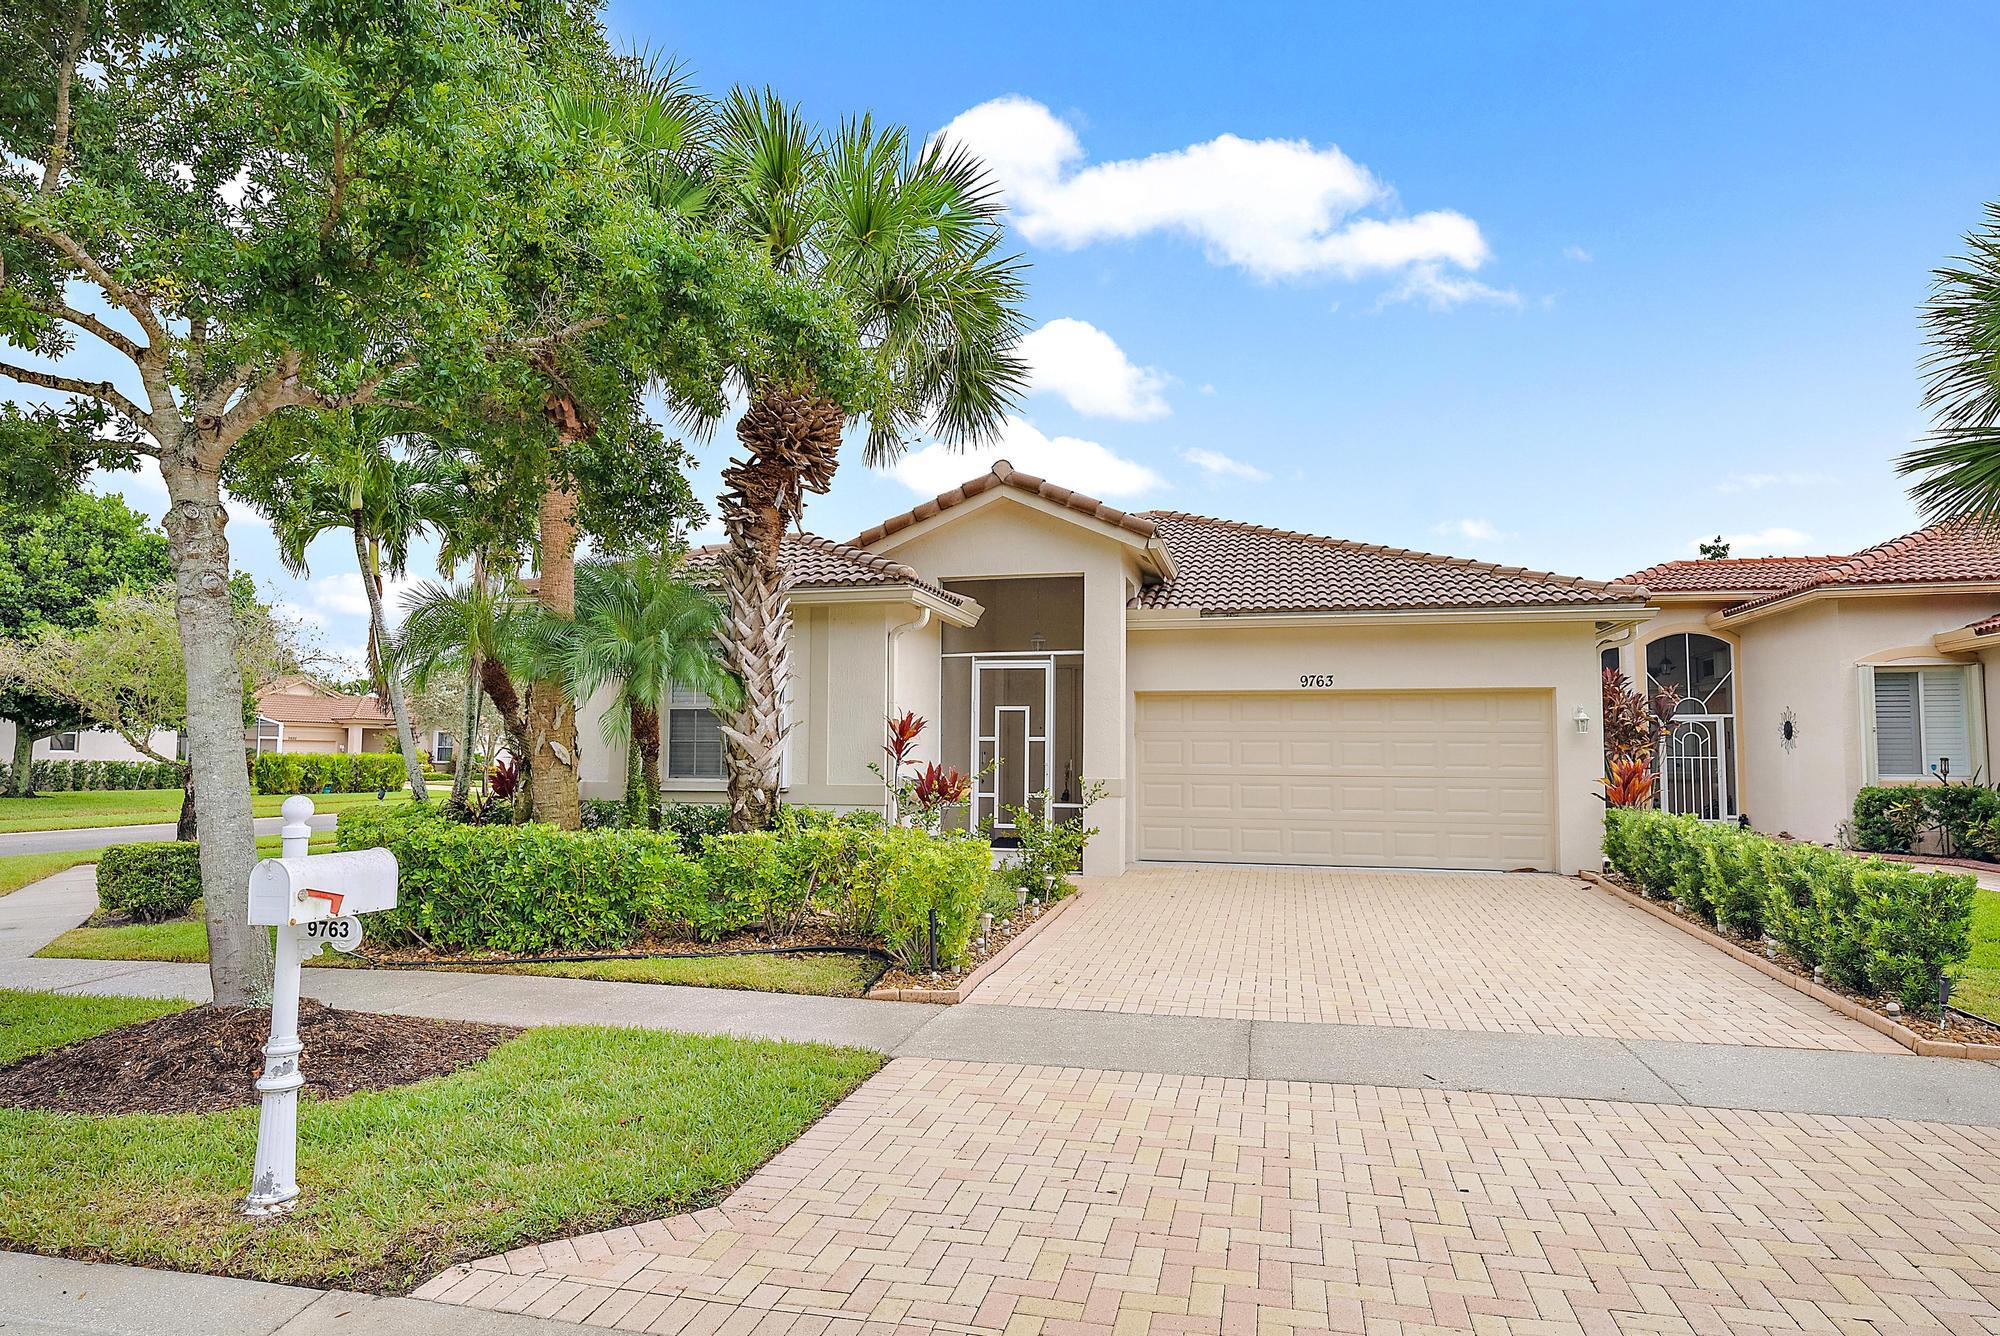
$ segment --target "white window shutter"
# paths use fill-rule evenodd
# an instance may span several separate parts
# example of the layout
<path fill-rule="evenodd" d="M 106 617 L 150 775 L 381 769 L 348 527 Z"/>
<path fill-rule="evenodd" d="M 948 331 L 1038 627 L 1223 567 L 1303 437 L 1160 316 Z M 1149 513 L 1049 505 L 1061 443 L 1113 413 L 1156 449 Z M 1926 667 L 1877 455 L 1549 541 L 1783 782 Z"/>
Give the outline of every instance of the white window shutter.
<path fill-rule="evenodd" d="M 1877 670 L 1874 676 L 1874 700 L 1877 770 L 1878 776 L 1904 778 L 1924 774 L 1923 753 L 1918 728 L 1918 676 L 1915 672 Z"/>
<path fill-rule="evenodd" d="M 1949 775 L 1961 779 L 1971 779 L 1973 767 L 1964 670 L 1956 667 L 1924 669 L 1921 674 L 1921 736 L 1923 752 L 1920 772 L 1929 773 L 1942 761 L 1948 762 Z"/>

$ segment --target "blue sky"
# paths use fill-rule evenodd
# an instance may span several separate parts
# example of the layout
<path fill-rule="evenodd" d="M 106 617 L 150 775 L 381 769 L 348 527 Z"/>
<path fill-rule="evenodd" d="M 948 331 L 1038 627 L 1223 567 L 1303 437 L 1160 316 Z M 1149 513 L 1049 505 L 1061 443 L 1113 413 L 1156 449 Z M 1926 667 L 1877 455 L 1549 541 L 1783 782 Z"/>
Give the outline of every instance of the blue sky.
<path fill-rule="evenodd" d="M 1737 551 L 1849 551 L 1916 523 L 1888 461 L 1920 433 L 1917 304 L 2000 184 L 1985 72 L 2000 66 L 2000 18 L 1990 6 L 1254 6 L 765 7 L 613 5 L 610 24 L 626 42 L 678 57 L 708 89 L 767 82 L 826 122 L 862 110 L 928 135 L 947 127 L 989 156 L 1006 186 L 1030 280 L 1038 382 L 1007 434 L 1014 463 L 1131 508 L 1158 506 L 1595 576 L 1614 576 L 1672 556 L 1717 532 L 1739 537 Z M 842 539 L 985 465 L 921 450 L 895 475 L 871 475 L 855 460 L 806 516 L 812 529 Z M 362 643 L 359 591 L 336 544 L 322 544 L 309 583 L 284 578 L 264 534 L 241 527 L 238 558 L 317 623 L 336 650 Z M 704 448 L 703 495 L 732 442 L 726 433 Z M 157 513 L 159 489 L 146 478 L 122 486 Z"/>

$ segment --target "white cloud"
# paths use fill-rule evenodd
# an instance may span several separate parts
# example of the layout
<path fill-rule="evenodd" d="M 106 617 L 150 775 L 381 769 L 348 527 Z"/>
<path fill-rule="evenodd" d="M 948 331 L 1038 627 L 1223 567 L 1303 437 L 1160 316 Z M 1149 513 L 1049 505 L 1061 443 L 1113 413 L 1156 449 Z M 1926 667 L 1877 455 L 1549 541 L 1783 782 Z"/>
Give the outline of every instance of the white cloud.
<path fill-rule="evenodd" d="M 1477 518 L 1467 518 L 1441 522 L 1433 526 L 1433 532 L 1443 535 L 1475 541 L 1496 541 L 1513 536 L 1502 531 L 1489 520 Z"/>
<path fill-rule="evenodd" d="M 1436 263 L 1422 263 L 1412 266 L 1398 285 L 1379 300 L 1377 308 L 1403 302 L 1421 302 L 1434 311 L 1446 310 L 1458 305 L 1475 302 L 1517 307 L 1522 303 L 1519 294 L 1511 289 L 1499 289 L 1467 276 L 1446 273 Z"/>
<path fill-rule="evenodd" d="M 1263 469 L 1220 452 L 1197 447 L 1181 450 L 1180 457 L 1212 478 L 1230 477 L 1253 482 L 1269 481 L 1270 474 Z"/>
<path fill-rule="evenodd" d="M 1168 488 L 1166 481 L 1149 466 L 1116 454 L 1097 442 L 1064 436 L 1049 438 L 1027 420 L 1009 416 L 997 440 L 981 447 L 959 450 L 934 443 L 902 458 L 887 472 L 919 495 L 935 496 L 975 477 L 1003 457 L 1022 472 L 1045 478 L 1088 495 L 1103 498 L 1124 498 Z"/>
<path fill-rule="evenodd" d="M 1579 263 L 1591 263 L 1594 259 L 1592 253 L 1580 245 L 1570 245 L 1565 247 L 1562 253 L 1566 259 Z"/>
<path fill-rule="evenodd" d="M 1787 472 L 1783 473 L 1731 473 L 1716 483 L 1714 488 L 1718 493 L 1729 494 L 1758 491 L 1780 485 L 1798 488 L 1824 486 L 1837 480 L 1831 474 L 1812 472 Z"/>
<path fill-rule="evenodd" d="M 1810 535 L 1796 529 L 1782 526 L 1774 526 L 1756 532 L 1723 534 L 1723 541 L 1728 544 L 1734 557 L 1798 554 L 1809 552 L 1814 541 Z M 1705 536 L 1687 541 L 1687 551 L 1696 553 L 1702 543 L 1712 540 Z"/>
<path fill-rule="evenodd" d="M 359 618 L 365 629 L 369 611 L 366 593 L 359 572 L 346 571 L 313 577 L 302 585 L 304 602 L 296 605 L 305 618 L 321 618 L 321 624 L 336 617 Z M 403 578 L 387 577 L 382 595 L 384 620 L 392 629 L 400 624 L 403 614 L 403 595 L 424 582 L 422 578 L 413 574 Z"/>
<path fill-rule="evenodd" d="M 1459 212 L 1439 209 L 1411 216 L 1356 216 L 1364 210 L 1393 208 L 1394 192 L 1334 145 L 1316 146 L 1304 139 L 1248 140 L 1233 134 L 1145 157 L 1085 165 L 1085 151 L 1075 132 L 1038 101 L 1009 95 L 969 108 L 941 130 L 938 137 L 963 144 L 983 159 L 1006 194 L 1016 229 L 1031 243 L 1074 249 L 1095 242 L 1168 231 L 1198 241 L 1213 262 L 1233 266 L 1265 280 L 1395 273 L 1422 263 L 1476 269 L 1491 256 L 1477 223 Z"/>
<path fill-rule="evenodd" d="M 1044 324 L 1021 339 L 1018 349 L 1030 366 L 1030 392 L 1053 392 L 1081 414 L 1131 420 L 1146 420 L 1165 416 L 1171 411 L 1162 393 L 1168 378 L 1156 369 L 1133 364 L 1112 337 L 1085 321 L 1061 317 Z"/>

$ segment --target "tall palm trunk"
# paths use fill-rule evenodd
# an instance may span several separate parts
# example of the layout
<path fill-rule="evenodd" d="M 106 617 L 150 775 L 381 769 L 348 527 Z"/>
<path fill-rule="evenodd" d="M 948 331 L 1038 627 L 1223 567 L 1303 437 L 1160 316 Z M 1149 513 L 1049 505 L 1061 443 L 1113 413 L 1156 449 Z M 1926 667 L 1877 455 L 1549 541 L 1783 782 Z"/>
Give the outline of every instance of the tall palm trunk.
<path fill-rule="evenodd" d="M 719 563 L 726 599 L 725 657 L 742 686 L 742 703 L 722 723 L 732 831 L 768 827 L 778 808 L 790 620 L 787 598 L 789 577 L 782 564 L 781 547 L 786 526 L 799 515 L 805 492 L 826 492 L 836 467 L 844 416 L 837 405 L 809 391 L 765 387 L 757 393 L 736 426 L 749 457 L 724 469 L 720 507 L 728 543 Z"/>
<path fill-rule="evenodd" d="M 235 615 L 230 596 L 230 553 L 225 531 L 227 515 L 220 501 L 219 456 L 191 429 L 167 443 L 159 461 L 171 504 L 164 520 L 177 594 L 177 618 L 187 677 L 187 728 L 189 763 L 202 836 L 200 863 L 213 1000 L 223 1006 L 246 1006 L 269 1000 L 273 959 L 268 931 L 248 925 L 247 883 L 255 857 L 252 809 L 242 714 L 243 681 L 235 650 Z"/>
<path fill-rule="evenodd" d="M 631 746 L 638 768 L 639 781 L 644 807 L 644 818 L 649 828 L 658 830 L 662 814 L 661 721 L 658 711 L 645 705 L 634 704 L 631 709 Z"/>
<path fill-rule="evenodd" d="M 538 678 L 529 685 L 527 709 L 528 784 L 534 818 L 570 830 L 581 828 L 581 812 L 577 765 L 578 749 L 576 711 L 562 683 L 550 678 Z M 546 614 L 563 619 L 575 618 L 575 578 L 574 555 L 578 539 L 577 494 L 553 481 L 543 494 L 539 510 L 541 557 L 538 599 Z"/>
<path fill-rule="evenodd" d="M 474 759 L 474 741 L 478 728 L 482 682 L 480 650 L 476 645 L 468 645 L 465 686 L 465 705 L 462 715 L 462 725 L 449 805 L 456 811 L 463 811 L 469 807 Z M 481 592 L 487 589 L 483 551 L 475 550 L 472 562 L 473 587 Z"/>
<path fill-rule="evenodd" d="M 369 605 L 371 641 L 374 648 L 374 668 L 380 681 L 385 682 L 402 752 L 412 796 L 419 802 L 427 801 L 427 791 L 404 696 L 400 674 L 387 661 L 387 642 L 377 564 L 365 535 L 362 514 L 357 511 L 352 514 L 352 531 L 363 584 Z"/>

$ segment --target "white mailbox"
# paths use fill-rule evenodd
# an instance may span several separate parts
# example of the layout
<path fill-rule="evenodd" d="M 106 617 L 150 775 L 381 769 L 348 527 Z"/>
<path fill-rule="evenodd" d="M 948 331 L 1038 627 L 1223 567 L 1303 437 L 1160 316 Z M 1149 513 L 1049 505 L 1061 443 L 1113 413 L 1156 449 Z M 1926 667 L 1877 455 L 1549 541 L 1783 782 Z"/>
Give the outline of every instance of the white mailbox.
<path fill-rule="evenodd" d="M 387 910 L 397 906 L 398 862 L 389 850 L 377 849 L 264 859 L 254 867 L 249 884 L 249 923 L 263 926 L 296 925 L 318 920 Z"/>

